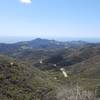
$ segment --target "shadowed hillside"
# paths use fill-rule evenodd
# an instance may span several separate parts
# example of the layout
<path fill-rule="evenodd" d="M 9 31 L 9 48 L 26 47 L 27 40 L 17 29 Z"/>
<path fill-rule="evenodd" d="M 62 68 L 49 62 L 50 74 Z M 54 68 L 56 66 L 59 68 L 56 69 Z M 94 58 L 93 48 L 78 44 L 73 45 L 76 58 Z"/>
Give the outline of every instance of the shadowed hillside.
<path fill-rule="evenodd" d="M 43 66 L 45 66 L 45 70 L 47 66 L 47 70 L 49 66 L 49 69 L 58 68 L 64 67 L 69 69 L 71 65 L 72 65 L 82 62 L 95 56 L 100 55 L 100 45 L 98 44 L 88 44 L 86 45 L 82 47 L 79 46 L 78 48 L 69 48 L 61 50 L 58 52 L 56 52 L 56 54 L 50 56 L 49 55 L 47 59 L 43 60 L 43 64 L 36 64 L 37 67 L 42 68 L 42 67 L 44 68 Z M 56 65 L 56 66 L 53 65 L 57 64 Z"/>

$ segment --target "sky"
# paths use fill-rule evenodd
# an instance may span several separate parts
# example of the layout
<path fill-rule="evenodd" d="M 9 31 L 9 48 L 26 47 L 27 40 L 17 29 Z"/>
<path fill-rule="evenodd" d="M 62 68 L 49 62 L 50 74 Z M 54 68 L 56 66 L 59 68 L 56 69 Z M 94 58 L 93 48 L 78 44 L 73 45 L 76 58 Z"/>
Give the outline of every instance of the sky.
<path fill-rule="evenodd" d="M 30 37 L 35 38 L 39 37 L 44 38 L 66 38 L 70 37 L 71 38 L 100 38 L 100 0 L 0 0 L 0 37 L 26 37 L 24 38 Z"/>

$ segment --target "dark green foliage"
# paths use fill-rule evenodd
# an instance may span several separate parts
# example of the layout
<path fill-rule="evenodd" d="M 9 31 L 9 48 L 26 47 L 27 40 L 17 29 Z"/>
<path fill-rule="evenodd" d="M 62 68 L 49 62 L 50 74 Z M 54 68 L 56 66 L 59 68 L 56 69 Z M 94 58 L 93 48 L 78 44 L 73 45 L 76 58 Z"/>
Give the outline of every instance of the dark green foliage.
<path fill-rule="evenodd" d="M 7 62 L 7 60 L 9 57 L 6 58 L 6 56 L 2 56 L 1 58 L 0 56 L 0 59 L 4 59 L 5 57 L 6 61 L 0 61 L 0 100 L 2 99 L 3 100 L 42 100 L 42 99 L 42 98 L 46 98 L 44 96 L 48 95 L 48 99 L 49 100 L 49 92 L 52 94 L 54 94 L 55 88 L 56 88 L 54 84 L 56 84 L 56 82 L 52 81 L 47 75 L 47 74 L 35 68 L 30 66 L 26 63 L 16 62 L 18 61 L 14 62 L 13 61 L 15 60 L 11 59 L 13 60 L 8 60 Z M 44 100 L 48 100 L 47 99 L 43 99 Z M 10 63 L 13 62 L 13 64 Z M 51 99 L 51 96 L 50 97 Z"/>

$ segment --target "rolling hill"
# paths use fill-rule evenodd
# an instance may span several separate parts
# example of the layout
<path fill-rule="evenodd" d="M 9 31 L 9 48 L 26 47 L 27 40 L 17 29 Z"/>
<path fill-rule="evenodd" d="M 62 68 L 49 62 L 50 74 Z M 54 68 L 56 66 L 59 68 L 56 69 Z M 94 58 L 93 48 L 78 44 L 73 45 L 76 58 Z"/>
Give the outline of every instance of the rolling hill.
<path fill-rule="evenodd" d="M 78 84 L 82 92 L 79 98 L 81 99 L 81 97 L 86 98 L 86 97 L 90 100 L 94 98 L 95 93 L 94 92 L 97 86 L 99 85 L 100 81 L 100 51 L 100 44 L 98 43 L 87 43 L 82 41 L 62 42 L 51 40 L 41 39 L 40 38 L 30 41 L 21 42 L 10 44 L 8 44 L 0 43 L 0 100 L 65 100 L 69 98 L 73 98 L 68 100 L 74 100 L 77 94 L 77 84 Z M 63 68 L 68 75 L 68 78 L 65 78 L 63 74 L 60 69 Z M 85 92 L 87 94 L 84 94 L 84 90 Z M 73 90 L 73 95 L 71 95 L 72 93 Z M 92 96 L 89 95 L 92 94 Z"/>
<path fill-rule="evenodd" d="M 70 68 L 70 66 L 84 61 L 98 55 L 100 55 L 100 45 L 98 44 L 86 44 L 85 46 L 76 48 L 69 48 L 61 50 L 55 54 L 51 56 L 50 55 L 47 59 L 43 60 L 43 63 L 41 64 L 36 64 L 38 68 L 39 67 L 42 68 L 42 66 L 47 66 L 47 69 L 48 67 L 49 66 L 50 66 L 52 67 L 49 67 L 49 68 L 54 69 L 52 68 L 56 68 L 52 65 L 55 65 L 55 63 L 58 68 L 64 67 L 65 68 Z M 46 70 L 46 67 L 45 68 Z"/>
<path fill-rule="evenodd" d="M 7 54 L 12 55 L 10 54 L 14 55 L 13 54 L 21 52 L 27 50 L 31 50 L 35 49 L 35 50 L 39 49 L 42 50 L 40 49 L 46 50 L 44 49 L 48 50 L 52 50 L 53 48 L 53 50 L 67 48 L 72 47 L 70 48 L 75 48 L 81 46 L 83 46 L 88 43 L 82 41 L 68 42 L 61 42 L 53 40 L 51 40 L 36 38 L 38 39 L 36 39 L 29 41 L 24 41 L 16 43 L 8 44 L 4 43 L 0 43 L 0 53 L 5 54 Z"/>

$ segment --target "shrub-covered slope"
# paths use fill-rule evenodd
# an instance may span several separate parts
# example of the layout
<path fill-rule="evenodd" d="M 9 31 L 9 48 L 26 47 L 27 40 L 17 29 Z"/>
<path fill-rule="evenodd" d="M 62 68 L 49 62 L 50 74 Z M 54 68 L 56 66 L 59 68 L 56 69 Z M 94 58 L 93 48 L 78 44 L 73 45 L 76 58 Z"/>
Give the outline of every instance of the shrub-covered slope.
<path fill-rule="evenodd" d="M 18 62 L 15 60 L 14 60 L 11 58 L 4 56 L 0 56 L 0 100 L 56 100 L 55 97 L 55 89 L 57 86 L 56 80 L 55 82 L 54 79 L 50 78 L 51 77 L 46 74 L 46 73 L 39 70 L 33 67 L 32 67 L 25 63 Z"/>

